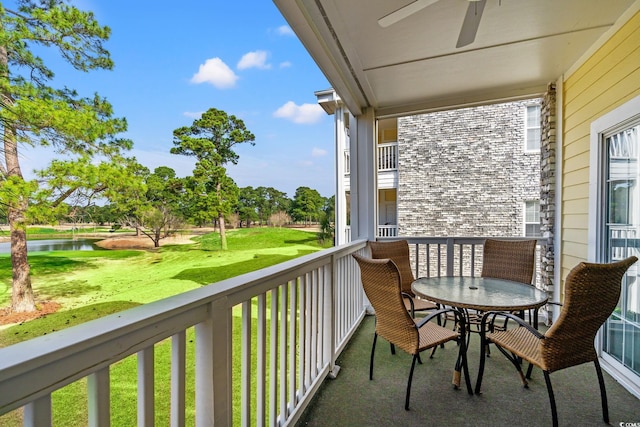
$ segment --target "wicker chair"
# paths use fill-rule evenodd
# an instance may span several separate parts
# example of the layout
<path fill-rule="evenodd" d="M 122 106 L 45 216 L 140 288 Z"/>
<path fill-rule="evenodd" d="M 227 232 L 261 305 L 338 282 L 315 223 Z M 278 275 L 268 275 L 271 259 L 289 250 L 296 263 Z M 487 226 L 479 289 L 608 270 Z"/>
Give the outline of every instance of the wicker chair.
<path fill-rule="evenodd" d="M 437 310 L 424 318 L 416 319 L 410 316 L 404 305 L 400 292 L 401 283 L 399 270 L 393 261 L 389 259 L 370 259 L 353 254 L 360 268 L 362 284 L 367 297 L 375 310 L 376 322 L 370 360 L 370 380 L 373 380 L 373 370 L 376 341 L 379 336 L 413 356 L 412 363 L 408 379 L 405 402 L 405 410 L 409 409 L 410 392 L 414 368 L 421 352 L 449 341 L 457 341 L 459 345 L 459 351 L 454 376 L 458 375 L 463 368 L 468 393 L 473 394 L 470 381 L 466 356 L 466 347 L 465 340 L 459 338 L 465 334 L 463 329 L 461 336 L 456 332 L 438 325 L 430 321 L 443 313 L 454 312 L 461 318 L 461 314 L 453 309 Z"/>
<path fill-rule="evenodd" d="M 508 240 L 486 239 L 483 245 L 483 260 L 481 277 L 495 278 L 513 281 L 532 285 L 535 267 L 535 255 L 537 240 L 533 239 L 525 240 Z M 476 326 L 476 330 L 469 328 L 469 332 L 479 332 L 482 316 L 482 312 L 477 313 L 468 313 L 468 324 Z M 531 312 L 529 318 L 533 318 Z M 521 312 L 521 317 L 525 314 Z"/>
<path fill-rule="evenodd" d="M 537 240 L 533 239 L 527 240 L 506 240 L 486 239 L 483 246 L 483 260 L 481 276 L 486 277 L 504 279 L 528 284 L 532 284 L 535 266 L 535 253 Z"/>
<path fill-rule="evenodd" d="M 411 268 L 408 243 L 405 239 L 400 241 L 380 242 L 370 241 L 369 245 L 373 259 L 390 259 L 394 261 L 400 273 L 402 287 L 401 289 L 405 305 L 412 317 L 415 317 L 415 313 L 438 309 L 439 308 L 435 303 L 425 300 L 416 297 L 412 290 L 411 285 L 415 279 Z"/>
<path fill-rule="evenodd" d="M 521 367 L 521 359 L 542 369 L 547 387 L 554 426 L 558 425 L 556 406 L 549 375 L 556 371 L 588 362 L 594 362 L 600 388 L 603 416 L 605 422 L 609 422 L 607 400 L 605 386 L 594 343 L 596 333 L 617 306 L 621 291 L 621 281 L 628 268 L 638 260 L 633 256 L 624 260 L 608 264 L 580 263 L 567 275 L 564 303 L 558 320 L 543 334 L 515 315 L 506 313 L 488 312 L 483 316 L 481 331 L 489 330 L 497 318 L 504 316 L 521 326 L 502 331 L 481 332 L 481 348 L 485 348 L 484 344 L 493 343 L 515 366 L 525 387 L 528 387 L 527 376 L 523 375 Z M 485 358 L 481 353 L 479 370 L 475 390 L 476 394 L 480 394 Z"/>

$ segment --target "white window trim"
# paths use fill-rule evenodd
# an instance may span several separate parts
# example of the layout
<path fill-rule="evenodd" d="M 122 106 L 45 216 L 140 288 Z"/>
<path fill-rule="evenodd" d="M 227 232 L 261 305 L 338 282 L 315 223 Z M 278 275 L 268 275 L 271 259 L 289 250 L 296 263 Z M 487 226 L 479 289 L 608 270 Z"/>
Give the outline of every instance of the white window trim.
<path fill-rule="evenodd" d="M 604 183 L 599 180 L 603 174 L 604 164 L 606 157 L 604 150 L 603 135 L 613 132 L 617 128 L 621 128 L 627 123 L 631 123 L 640 119 L 640 95 L 629 101 L 597 119 L 591 123 L 590 134 L 590 165 L 589 188 L 588 235 L 587 262 L 603 262 L 603 241 L 601 226 L 604 213 L 603 208 Z M 636 375 L 620 364 L 610 356 L 602 351 L 602 337 L 600 331 L 596 337 L 596 349 L 601 361 L 602 368 L 619 382 L 636 397 L 640 398 L 640 385 L 632 378 Z"/>
<path fill-rule="evenodd" d="M 538 103 L 530 103 L 524 105 L 523 112 L 523 130 L 524 128 L 523 136 L 523 140 L 524 152 L 528 154 L 533 153 L 540 153 L 541 148 L 540 146 L 536 149 L 528 149 L 527 139 L 528 133 L 528 116 L 527 112 L 529 107 L 538 107 L 540 111 L 540 118 L 542 113 L 541 109 L 541 105 Z M 541 132 L 542 126 L 540 122 L 538 127 Z M 538 143 L 541 145 L 541 142 Z"/>
<path fill-rule="evenodd" d="M 526 230 L 528 224 L 533 224 L 533 222 L 528 222 L 527 219 L 527 203 L 532 202 L 537 202 L 538 204 L 538 212 L 540 217 L 540 200 L 538 199 L 527 199 L 529 200 L 524 200 L 522 204 L 523 208 L 523 225 L 522 236 L 525 237 L 541 237 L 540 235 L 538 236 L 527 236 Z M 538 221 L 538 225 L 539 223 L 541 221 Z"/>
<path fill-rule="evenodd" d="M 640 118 L 640 96 L 638 96 L 592 122 L 590 132 L 590 165 L 589 188 L 588 233 L 587 262 L 602 262 L 602 239 L 600 227 L 602 223 L 604 184 L 600 182 L 606 157 L 602 140 L 602 136 L 621 126 L 627 122 L 631 122 Z"/>

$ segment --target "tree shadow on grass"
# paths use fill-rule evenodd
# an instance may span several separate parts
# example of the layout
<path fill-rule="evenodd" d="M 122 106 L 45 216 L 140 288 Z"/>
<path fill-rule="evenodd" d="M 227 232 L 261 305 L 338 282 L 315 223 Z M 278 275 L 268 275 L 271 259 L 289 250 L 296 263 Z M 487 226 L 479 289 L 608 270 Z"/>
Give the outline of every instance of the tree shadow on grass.
<path fill-rule="evenodd" d="M 304 244 L 317 242 L 318 238 L 316 234 L 314 233 L 309 233 L 310 235 L 309 237 L 297 239 L 289 239 L 284 241 L 284 243 L 291 244 Z"/>
<path fill-rule="evenodd" d="M 315 252 L 312 250 L 300 250 L 294 255 L 270 254 L 256 254 L 253 258 L 249 260 L 217 267 L 206 267 L 186 269 L 174 276 L 173 279 L 184 280 L 189 280 L 197 283 L 201 285 L 206 285 L 257 270 L 277 264 Z"/>
<path fill-rule="evenodd" d="M 29 255 L 29 263 L 31 267 L 31 274 L 39 276 L 44 275 L 68 272 L 82 268 L 87 268 L 92 266 L 91 262 L 81 261 L 74 259 L 63 257 L 54 257 L 46 255 Z M 0 257 L 0 280 L 5 279 L 10 279 L 12 275 L 12 267 L 11 258 L 7 256 L 5 257 Z"/>
<path fill-rule="evenodd" d="M 101 285 L 92 285 L 86 280 L 73 280 L 71 281 L 65 281 L 61 283 L 46 285 L 38 285 L 36 289 L 40 298 L 53 299 L 74 297 L 78 297 L 83 295 L 101 290 Z"/>
<path fill-rule="evenodd" d="M 0 330 L 0 348 L 4 347 L 64 329 L 118 312 L 132 308 L 142 304 L 128 301 L 111 301 L 84 306 L 74 309 L 53 313 L 13 326 Z"/>

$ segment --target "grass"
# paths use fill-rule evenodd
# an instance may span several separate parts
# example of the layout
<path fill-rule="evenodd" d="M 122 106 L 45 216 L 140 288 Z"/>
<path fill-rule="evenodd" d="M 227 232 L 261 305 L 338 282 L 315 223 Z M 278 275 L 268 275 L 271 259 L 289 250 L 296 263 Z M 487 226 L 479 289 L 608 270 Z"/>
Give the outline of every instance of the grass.
<path fill-rule="evenodd" d="M 298 257 L 322 249 L 316 240 L 315 233 L 289 229 L 261 228 L 228 231 L 228 251 L 220 251 L 219 235 L 213 233 L 195 238 L 192 245 L 165 246 L 153 251 L 120 250 L 116 251 L 71 251 L 32 254 L 29 258 L 32 269 L 32 284 L 38 300 L 54 300 L 62 305 L 62 309 L 56 313 L 22 324 L 0 329 L 0 347 L 11 345 L 21 341 L 52 332 L 113 313 Z M 137 358 L 133 356 L 111 366 L 112 402 L 112 425 L 135 425 L 135 404 L 137 397 Z M 53 393 L 53 409 L 54 425 L 77 426 L 86 425 L 86 381 L 82 380 Z M 166 341 L 155 345 L 157 425 L 168 425 L 170 343 Z M 187 383 L 190 387 L 187 391 L 187 420 L 193 421 L 193 331 L 189 330 L 187 337 Z M 11 269 L 9 255 L 0 255 L 0 306 L 8 305 L 10 298 Z M 22 425 L 20 410 L 0 417 L 0 426 Z M 234 335 L 240 334 L 240 322 L 234 321 Z M 240 363 L 233 363 L 238 369 L 234 376 L 239 375 Z M 239 350 L 233 353 L 239 357 Z"/>

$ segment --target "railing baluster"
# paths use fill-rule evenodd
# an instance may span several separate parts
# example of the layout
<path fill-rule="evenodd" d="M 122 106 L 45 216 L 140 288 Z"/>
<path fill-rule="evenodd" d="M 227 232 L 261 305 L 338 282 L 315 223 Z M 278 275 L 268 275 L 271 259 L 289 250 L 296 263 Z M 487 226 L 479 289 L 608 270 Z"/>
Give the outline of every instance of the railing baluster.
<path fill-rule="evenodd" d="M 266 328 L 266 295 L 263 293 L 258 296 L 257 304 L 258 302 L 257 333 L 257 360 L 256 385 L 257 389 L 256 410 L 256 419 L 258 427 L 264 427 L 266 418 L 266 372 L 267 346 L 266 341 L 267 337 Z"/>
<path fill-rule="evenodd" d="M 154 425 L 154 413 L 155 415 L 154 400 L 154 347 L 150 346 L 137 353 L 138 361 L 138 426 L 151 427 Z"/>
<path fill-rule="evenodd" d="M 106 367 L 88 376 L 87 381 L 88 413 L 88 425 L 92 427 L 110 426 L 110 383 L 109 368 Z"/>
<path fill-rule="evenodd" d="M 279 366 L 279 412 L 280 420 L 279 424 L 282 425 L 288 416 L 287 411 L 286 391 L 287 377 L 287 333 L 288 289 L 287 284 L 280 285 L 280 313 L 279 311 L 280 316 L 279 335 L 280 333 L 278 358 Z M 277 371 L 274 371 L 271 375 L 275 375 Z"/>
<path fill-rule="evenodd" d="M 171 409 L 171 427 L 185 427 L 185 383 L 186 361 L 186 331 L 183 330 L 172 336 L 171 345 Z"/>
<path fill-rule="evenodd" d="M 269 425 L 273 427 L 277 426 L 277 398 L 278 394 L 277 385 L 277 374 L 278 334 L 278 298 L 279 288 L 274 288 L 271 292 L 271 311 L 270 340 L 270 356 L 269 377 L 270 388 L 269 399 L 269 416 L 270 420 Z"/>
<path fill-rule="evenodd" d="M 296 355 L 298 347 L 296 340 L 297 338 L 297 315 L 298 311 L 297 302 L 297 280 L 289 281 L 289 315 L 288 324 L 290 325 L 289 338 L 289 362 L 288 367 L 289 381 L 289 405 L 288 410 L 290 415 L 297 404 L 297 398 L 296 394 L 297 390 L 296 381 L 296 373 L 298 366 L 296 362 Z"/>
<path fill-rule="evenodd" d="M 31 402 L 24 407 L 23 422 L 24 427 L 50 427 L 52 424 L 51 399 L 51 395 L 48 394 Z"/>
<path fill-rule="evenodd" d="M 242 363 L 241 370 L 241 426 L 249 426 L 251 421 L 251 397 L 252 393 L 251 386 L 251 324 L 252 320 L 251 311 L 251 299 L 242 303 L 242 326 L 241 349 L 241 359 Z"/>

